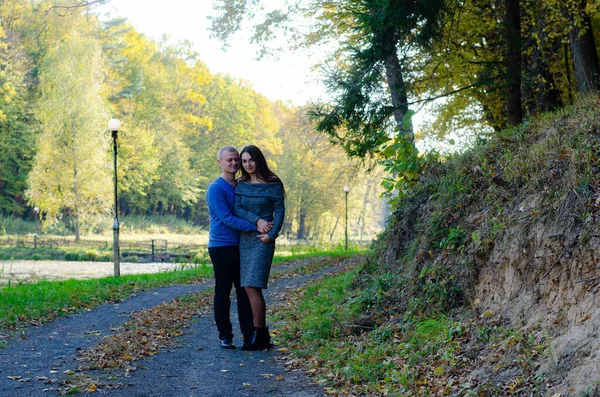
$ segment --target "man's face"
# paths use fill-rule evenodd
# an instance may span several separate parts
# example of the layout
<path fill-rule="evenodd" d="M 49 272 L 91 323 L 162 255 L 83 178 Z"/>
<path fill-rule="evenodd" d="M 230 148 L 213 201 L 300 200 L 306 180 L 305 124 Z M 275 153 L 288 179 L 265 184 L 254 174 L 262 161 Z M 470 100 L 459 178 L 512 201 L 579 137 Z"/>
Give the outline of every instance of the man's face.
<path fill-rule="evenodd" d="M 236 174 L 239 169 L 240 165 L 240 157 L 238 151 L 224 151 L 221 156 L 221 157 L 218 161 L 218 163 L 223 172 L 232 174 Z"/>

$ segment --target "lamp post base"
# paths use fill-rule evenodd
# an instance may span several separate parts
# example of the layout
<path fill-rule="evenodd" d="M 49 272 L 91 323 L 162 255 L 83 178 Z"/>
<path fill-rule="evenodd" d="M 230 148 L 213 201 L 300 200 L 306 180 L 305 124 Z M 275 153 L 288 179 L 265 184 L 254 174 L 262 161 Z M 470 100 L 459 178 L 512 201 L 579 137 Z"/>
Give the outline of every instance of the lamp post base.
<path fill-rule="evenodd" d="M 119 219 L 115 218 L 115 222 L 113 228 L 113 251 L 114 273 L 114 277 L 120 277 L 120 261 L 119 238 L 119 229 L 118 220 Z"/>

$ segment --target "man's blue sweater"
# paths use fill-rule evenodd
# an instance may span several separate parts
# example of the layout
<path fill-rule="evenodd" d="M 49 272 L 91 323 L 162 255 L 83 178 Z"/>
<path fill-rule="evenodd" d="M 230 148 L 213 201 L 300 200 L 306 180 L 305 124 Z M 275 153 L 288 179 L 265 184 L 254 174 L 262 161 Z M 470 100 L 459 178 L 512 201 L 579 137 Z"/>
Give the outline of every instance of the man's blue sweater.
<path fill-rule="evenodd" d="M 257 231 L 256 225 L 248 221 L 234 216 L 233 211 L 235 200 L 235 188 L 220 176 L 207 187 L 206 198 L 209 209 L 209 224 L 210 222 L 208 247 L 236 246 L 239 245 L 239 231 Z"/>

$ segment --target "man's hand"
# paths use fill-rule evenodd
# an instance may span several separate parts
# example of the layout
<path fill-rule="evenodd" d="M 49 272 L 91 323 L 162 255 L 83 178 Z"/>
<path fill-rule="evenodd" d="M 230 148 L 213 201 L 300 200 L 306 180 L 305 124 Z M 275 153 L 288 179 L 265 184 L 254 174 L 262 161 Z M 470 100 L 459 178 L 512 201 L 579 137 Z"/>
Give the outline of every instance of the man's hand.
<path fill-rule="evenodd" d="M 273 224 L 272 222 L 268 222 L 262 219 L 258 219 L 256 223 L 257 227 L 257 230 L 262 234 L 268 233 L 272 228 Z"/>
<path fill-rule="evenodd" d="M 257 237 L 264 243 L 269 243 L 273 241 L 267 234 L 261 234 Z"/>

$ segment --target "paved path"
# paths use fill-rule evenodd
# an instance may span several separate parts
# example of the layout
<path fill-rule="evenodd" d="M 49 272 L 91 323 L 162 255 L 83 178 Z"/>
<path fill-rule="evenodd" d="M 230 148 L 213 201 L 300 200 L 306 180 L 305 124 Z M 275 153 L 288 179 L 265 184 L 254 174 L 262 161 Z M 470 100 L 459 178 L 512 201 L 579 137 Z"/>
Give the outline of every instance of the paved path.
<path fill-rule="evenodd" d="M 90 375 L 104 378 L 104 382 L 127 384 L 125 388 L 98 390 L 95 394 L 105 396 L 163 396 L 167 397 L 212 396 L 283 396 L 298 397 L 321 396 L 327 394 L 301 372 L 288 373 L 277 359 L 280 355 L 276 348 L 265 352 L 226 351 L 217 347 L 217 334 L 211 313 L 200 318 L 176 340 L 177 347 L 161 349 L 159 353 L 135 364 L 144 368 L 131 373 L 126 377 L 121 374 L 112 380 L 106 380 L 107 371 L 86 372 Z M 0 397 L 54 395 L 54 391 L 43 390 L 58 386 L 57 383 L 45 384 L 44 379 L 65 379 L 64 371 L 79 367 L 77 351 L 95 346 L 104 336 L 112 334 L 114 329 L 129 319 L 130 313 L 141 309 L 154 307 L 177 296 L 197 292 L 212 287 L 212 282 L 202 284 L 171 286 L 145 292 L 117 304 L 109 304 L 38 327 L 27 329 L 23 340 L 11 340 L 6 348 L 0 349 Z M 308 281 L 338 269 L 347 263 L 342 262 L 336 266 L 320 270 L 315 273 L 298 277 L 282 278 L 271 284 L 266 295 L 267 301 L 272 303 L 273 297 L 287 288 L 296 288 Z M 282 272 L 304 263 L 277 268 Z M 232 312 L 232 322 L 238 317 Z"/>

